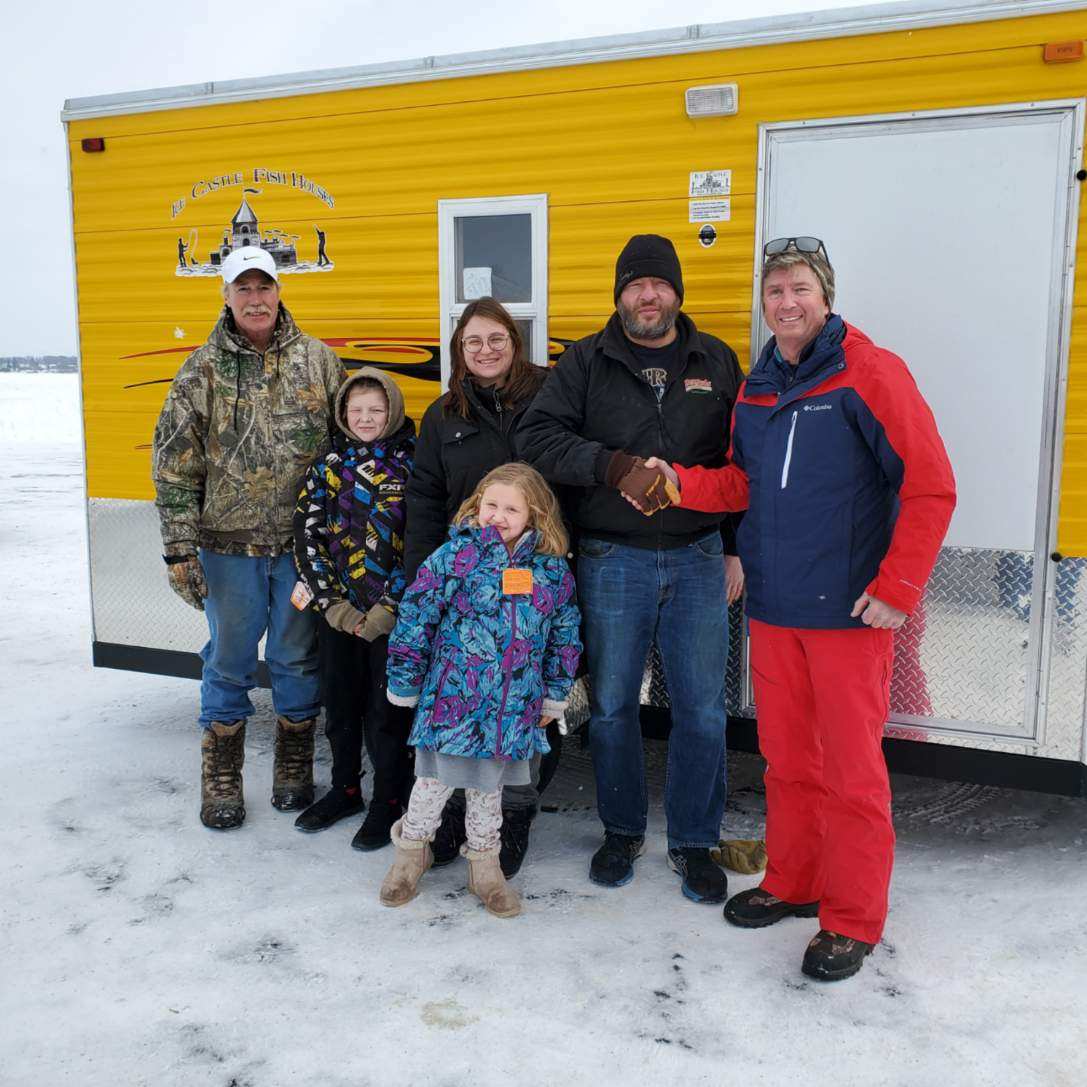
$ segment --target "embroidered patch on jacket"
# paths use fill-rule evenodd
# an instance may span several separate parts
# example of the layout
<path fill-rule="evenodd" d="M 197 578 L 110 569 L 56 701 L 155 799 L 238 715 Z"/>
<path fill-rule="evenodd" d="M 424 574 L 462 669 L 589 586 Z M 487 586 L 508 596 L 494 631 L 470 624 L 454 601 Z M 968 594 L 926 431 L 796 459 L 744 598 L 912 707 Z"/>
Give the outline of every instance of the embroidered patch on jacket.
<path fill-rule="evenodd" d="M 713 393 L 712 383 L 709 379 L 691 378 L 684 379 L 685 391 L 688 393 Z"/>

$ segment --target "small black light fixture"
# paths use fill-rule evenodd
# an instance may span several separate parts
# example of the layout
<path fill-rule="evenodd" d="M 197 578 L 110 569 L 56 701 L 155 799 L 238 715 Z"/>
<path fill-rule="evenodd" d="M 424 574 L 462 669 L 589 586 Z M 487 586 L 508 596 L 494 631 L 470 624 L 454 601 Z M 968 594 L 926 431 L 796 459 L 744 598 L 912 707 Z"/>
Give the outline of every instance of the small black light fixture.
<path fill-rule="evenodd" d="M 83 151 L 89 153 L 102 152 L 105 148 L 105 139 L 102 137 L 89 137 L 81 139 L 81 147 Z"/>

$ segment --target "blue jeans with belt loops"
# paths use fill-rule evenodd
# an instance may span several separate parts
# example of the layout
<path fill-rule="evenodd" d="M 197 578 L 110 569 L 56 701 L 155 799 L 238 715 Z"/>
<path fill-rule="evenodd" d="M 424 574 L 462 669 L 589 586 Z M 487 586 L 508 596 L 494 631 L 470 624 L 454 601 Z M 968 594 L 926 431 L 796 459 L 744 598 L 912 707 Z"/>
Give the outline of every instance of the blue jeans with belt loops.
<path fill-rule="evenodd" d="M 298 612 L 289 599 L 298 576 L 291 554 L 263 557 L 229 555 L 201 549 L 199 555 L 209 590 L 204 606 L 210 637 L 200 654 L 203 661 L 200 724 L 207 729 L 213 721 L 233 721 L 251 716 L 255 711 L 248 694 L 257 684 L 258 646 L 266 631 L 265 657 L 271 680 L 273 705 L 277 714 L 297 721 L 316 716 L 320 708 L 318 663 L 313 612 Z"/>
<path fill-rule="evenodd" d="M 642 836 L 646 830 L 647 798 L 639 708 L 643 668 L 652 641 L 658 643 L 671 704 L 672 728 L 669 740 L 665 801 L 669 848 L 717 846 L 726 797 L 726 715 L 724 683 L 728 649 L 726 592 L 722 540 L 716 531 L 688 545 L 668 550 L 644 549 L 587 537 L 580 541 L 577 578 L 591 695 L 590 742 L 596 779 L 598 812 L 606 830 L 630 836 Z"/>

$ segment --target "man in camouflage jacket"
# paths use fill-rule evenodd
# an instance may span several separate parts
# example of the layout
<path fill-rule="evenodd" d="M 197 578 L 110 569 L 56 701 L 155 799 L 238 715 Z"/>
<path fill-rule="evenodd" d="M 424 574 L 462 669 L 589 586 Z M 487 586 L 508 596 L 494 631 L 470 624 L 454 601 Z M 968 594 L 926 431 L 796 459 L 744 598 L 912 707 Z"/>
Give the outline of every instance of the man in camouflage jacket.
<path fill-rule="evenodd" d="M 281 810 L 298 810 L 312 801 L 313 732 L 320 701 L 312 613 L 293 607 L 290 597 L 298 577 L 292 555 L 292 515 L 306 467 L 328 450 L 334 399 L 345 370 L 330 348 L 301 332 L 280 301 L 276 264 L 265 250 L 244 246 L 223 261 L 225 309 L 205 344 L 184 361 L 170 388 L 153 437 L 153 475 L 170 586 L 190 605 L 206 612 L 211 636 L 201 653 L 202 823 L 218 829 L 238 826 L 244 819 L 241 779 L 245 720 L 255 711 L 247 693 L 256 685 L 258 643 L 267 630 L 265 653 L 277 716 L 276 763 L 272 803 Z"/>

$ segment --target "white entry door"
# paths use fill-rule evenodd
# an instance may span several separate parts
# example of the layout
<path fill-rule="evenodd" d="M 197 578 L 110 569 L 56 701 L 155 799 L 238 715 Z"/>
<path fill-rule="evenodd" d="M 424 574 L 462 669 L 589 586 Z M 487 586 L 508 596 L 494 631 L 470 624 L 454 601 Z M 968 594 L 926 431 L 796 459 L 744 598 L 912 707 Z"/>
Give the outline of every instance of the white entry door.
<path fill-rule="evenodd" d="M 1055 577 L 1047 560 L 1053 534 L 1071 277 L 1082 100 L 956 112 L 767 125 L 761 131 L 756 277 L 763 242 L 781 236 L 812 235 L 823 239 L 837 276 L 836 312 L 905 359 L 933 410 L 956 472 L 960 500 L 922 611 L 906 627 L 898 643 L 892 720 L 929 729 L 1035 740 L 1039 736 L 1038 681 Z M 768 339 L 755 291 L 753 353 Z"/>

